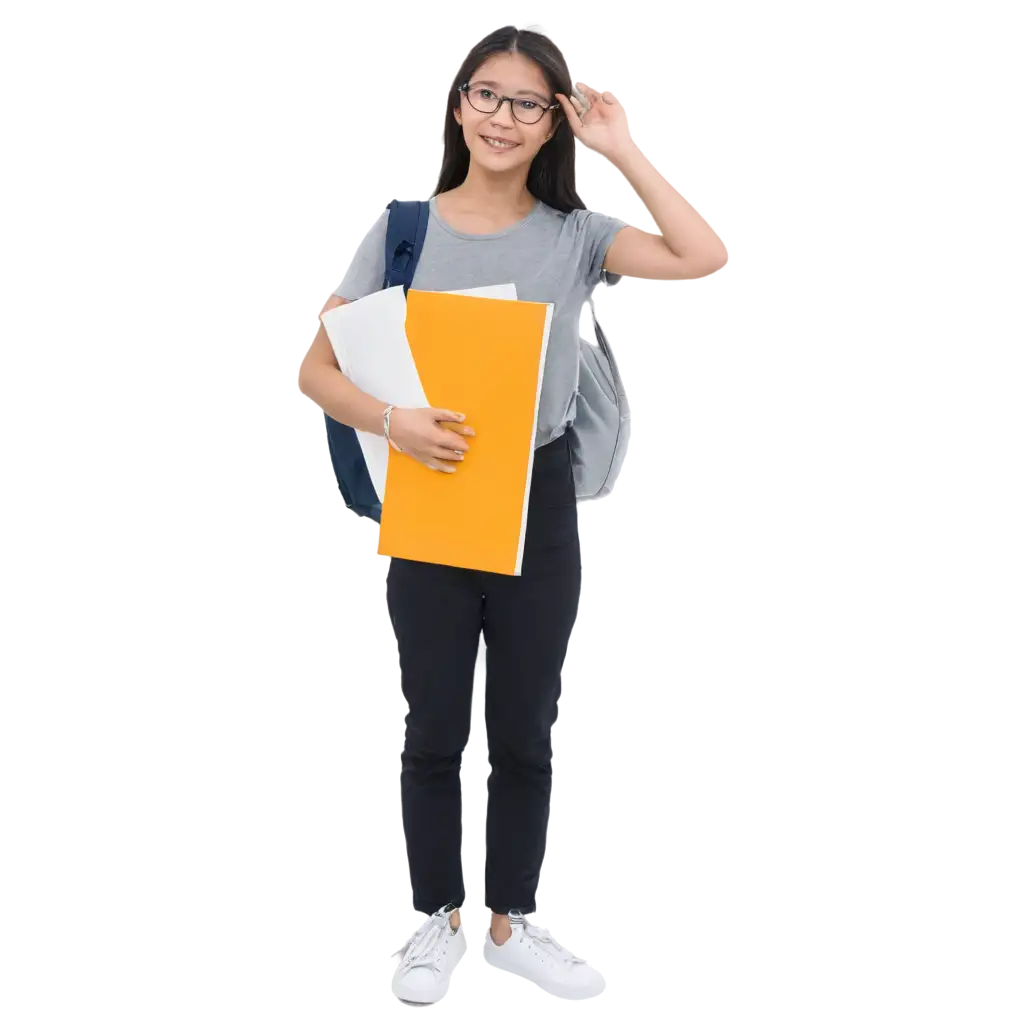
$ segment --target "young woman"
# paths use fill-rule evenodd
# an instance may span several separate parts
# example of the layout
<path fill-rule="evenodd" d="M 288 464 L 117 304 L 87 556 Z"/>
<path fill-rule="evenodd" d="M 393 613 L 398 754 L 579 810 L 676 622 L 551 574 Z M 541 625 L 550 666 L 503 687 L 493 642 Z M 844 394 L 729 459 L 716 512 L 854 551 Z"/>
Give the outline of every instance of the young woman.
<path fill-rule="evenodd" d="M 487 962 L 527 978 L 559 997 L 584 998 L 604 990 L 603 976 L 530 921 L 545 847 L 552 775 L 550 733 L 557 711 L 562 667 L 580 598 L 581 566 L 575 491 L 567 432 L 574 420 L 580 309 L 599 281 L 620 276 L 668 280 L 702 277 L 724 266 L 727 256 L 721 240 L 641 153 L 629 135 L 624 109 L 612 94 L 577 83 L 590 109 L 572 96 L 569 72 L 560 50 L 544 35 L 507 26 L 475 45 L 455 77 L 445 105 L 444 158 L 413 287 L 439 292 L 514 281 L 519 299 L 555 304 L 542 385 L 522 573 L 517 577 L 392 558 L 387 579 L 387 602 L 399 649 L 402 688 L 409 705 L 401 775 L 402 812 L 415 908 L 429 916 L 403 947 L 391 988 L 402 1000 L 425 1003 L 441 999 L 466 945 L 458 911 L 465 897 L 461 861 L 461 755 L 469 736 L 471 695 L 480 634 L 487 645 L 486 713 L 489 759 L 485 900 L 493 915 L 483 948 Z M 383 435 L 387 396 L 363 394 L 341 374 L 322 325 L 300 370 L 300 389 L 337 421 Z M 457 410 L 394 408 L 389 419 L 392 445 L 438 471 L 454 473 L 471 448 L 472 428 Z M 663 233 L 654 235 L 585 208 L 575 189 L 575 139 L 609 159 L 633 186 Z M 387 210 L 365 236 L 344 279 L 323 309 L 382 289 Z"/>

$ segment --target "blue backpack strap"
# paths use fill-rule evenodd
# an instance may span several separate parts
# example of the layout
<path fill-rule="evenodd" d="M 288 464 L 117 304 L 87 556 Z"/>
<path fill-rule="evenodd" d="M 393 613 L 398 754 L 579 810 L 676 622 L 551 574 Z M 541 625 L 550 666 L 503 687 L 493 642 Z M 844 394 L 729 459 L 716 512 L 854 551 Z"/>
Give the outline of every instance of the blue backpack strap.
<path fill-rule="evenodd" d="M 370 518 L 379 524 L 382 516 L 382 506 L 370 477 L 356 432 L 352 427 L 339 423 L 325 413 L 329 450 L 338 485 L 347 507 L 361 516 Z M 426 230 L 429 214 L 428 202 L 400 202 L 396 200 L 389 204 L 389 215 L 386 240 L 384 288 L 402 284 L 407 292 L 413 278 Z"/>
<path fill-rule="evenodd" d="M 385 249 L 385 275 L 383 287 L 388 288 L 401 284 L 407 294 L 412 281 L 426 232 L 429 215 L 429 202 L 393 200 L 388 206 L 389 213 Z"/>

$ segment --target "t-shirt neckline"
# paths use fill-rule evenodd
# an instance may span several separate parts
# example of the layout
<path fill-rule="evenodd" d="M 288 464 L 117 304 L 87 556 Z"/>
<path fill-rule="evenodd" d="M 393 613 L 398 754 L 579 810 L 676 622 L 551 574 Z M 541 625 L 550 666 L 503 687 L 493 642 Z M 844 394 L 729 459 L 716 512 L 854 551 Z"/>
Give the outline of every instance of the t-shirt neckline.
<path fill-rule="evenodd" d="M 474 240 L 482 240 L 500 238 L 518 230 L 531 221 L 538 212 L 542 204 L 540 200 L 534 197 L 534 206 L 525 217 L 506 228 L 497 232 L 482 234 L 474 234 L 462 232 L 456 229 L 443 220 L 436 207 L 436 196 L 431 196 L 429 200 L 429 207 L 430 215 L 439 226 L 450 234 L 461 239 Z"/>

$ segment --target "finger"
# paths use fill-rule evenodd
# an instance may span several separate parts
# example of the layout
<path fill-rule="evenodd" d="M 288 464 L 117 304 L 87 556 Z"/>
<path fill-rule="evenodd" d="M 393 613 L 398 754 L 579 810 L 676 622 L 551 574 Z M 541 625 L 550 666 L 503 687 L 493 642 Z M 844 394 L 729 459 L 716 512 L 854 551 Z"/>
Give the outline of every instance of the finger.
<path fill-rule="evenodd" d="M 576 82 L 577 86 L 580 90 L 587 98 L 592 107 L 595 106 L 601 97 L 599 93 L 589 86 L 582 82 Z"/>
<path fill-rule="evenodd" d="M 574 106 L 568 100 L 564 95 L 556 93 L 556 98 L 561 105 L 566 117 L 570 124 L 574 129 L 582 127 L 582 121 Z"/>
<path fill-rule="evenodd" d="M 617 104 L 618 102 L 617 98 L 609 91 L 605 91 L 605 92 L 601 94 L 605 102 L 611 105 Z"/>
<path fill-rule="evenodd" d="M 463 413 L 455 412 L 445 409 L 432 409 L 431 411 L 435 419 L 440 422 L 461 422 L 465 420 L 465 416 Z"/>
<path fill-rule="evenodd" d="M 444 426 L 439 426 L 435 431 L 431 440 L 434 445 L 441 448 L 465 452 L 469 451 L 470 443 L 463 436 L 463 429 L 458 427 L 449 428 Z M 473 428 L 468 428 L 471 432 Z"/>
<path fill-rule="evenodd" d="M 581 126 L 586 124 L 585 118 L 590 109 L 589 105 L 587 105 L 575 96 L 571 96 L 570 98 L 580 120 Z"/>
<path fill-rule="evenodd" d="M 439 436 L 435 438 L 435 443 L 439 448 L 447 450 L 453 450 L 465 452 L 469 450 L 469 444 L 459 436 L 455 431 L 445 428 L 441 428 L 444 432 L 444 436 Z"/>
<path fill-rule="evenodd" d="M 440 448 L 436 449 L 432 449 L 430 454 L 433 459 L 447 465 L 451 463 L 459 463 L 463 461 L 464 457 L 463 453 L 453 451 L 447 449 Z"/>
<path fill-rule="evenodd" d="M 443 464 L 439 464 L 434 460 L 425 456 L 418 459 L 425 467 L 433 471 L 450 473 L 455 471 L 455 467 L 449 467 Z"/>

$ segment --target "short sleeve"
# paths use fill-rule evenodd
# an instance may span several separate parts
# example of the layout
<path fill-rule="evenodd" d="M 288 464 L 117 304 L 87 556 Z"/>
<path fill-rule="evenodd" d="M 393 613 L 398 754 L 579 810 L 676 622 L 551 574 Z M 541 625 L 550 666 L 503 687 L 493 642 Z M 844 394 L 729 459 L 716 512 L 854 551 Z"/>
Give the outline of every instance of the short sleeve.
<path fill-rule="evenodd" d="M 579 236 L 580 256 L 580 276 L 588 289 L 595 287 L 599 281 L 604 280 L 609 285 L 619 282 L 621 275 L 610 274 L 602 270 L 607 251 L 616 235 L 622 228 L 627 226 L 625 222 L 617 218 L 590 210 L 577 210 L 576 212 Z"/>
<path fill-rule="evenodd" d="M 333 293 L 339 297 L 355 301 L 375 292 L 382 290 L 385 271 L 385 244 L 389 210 L 385 210 L 369 230 L 358 247 L 350 265 L 343 279 Z"/>

